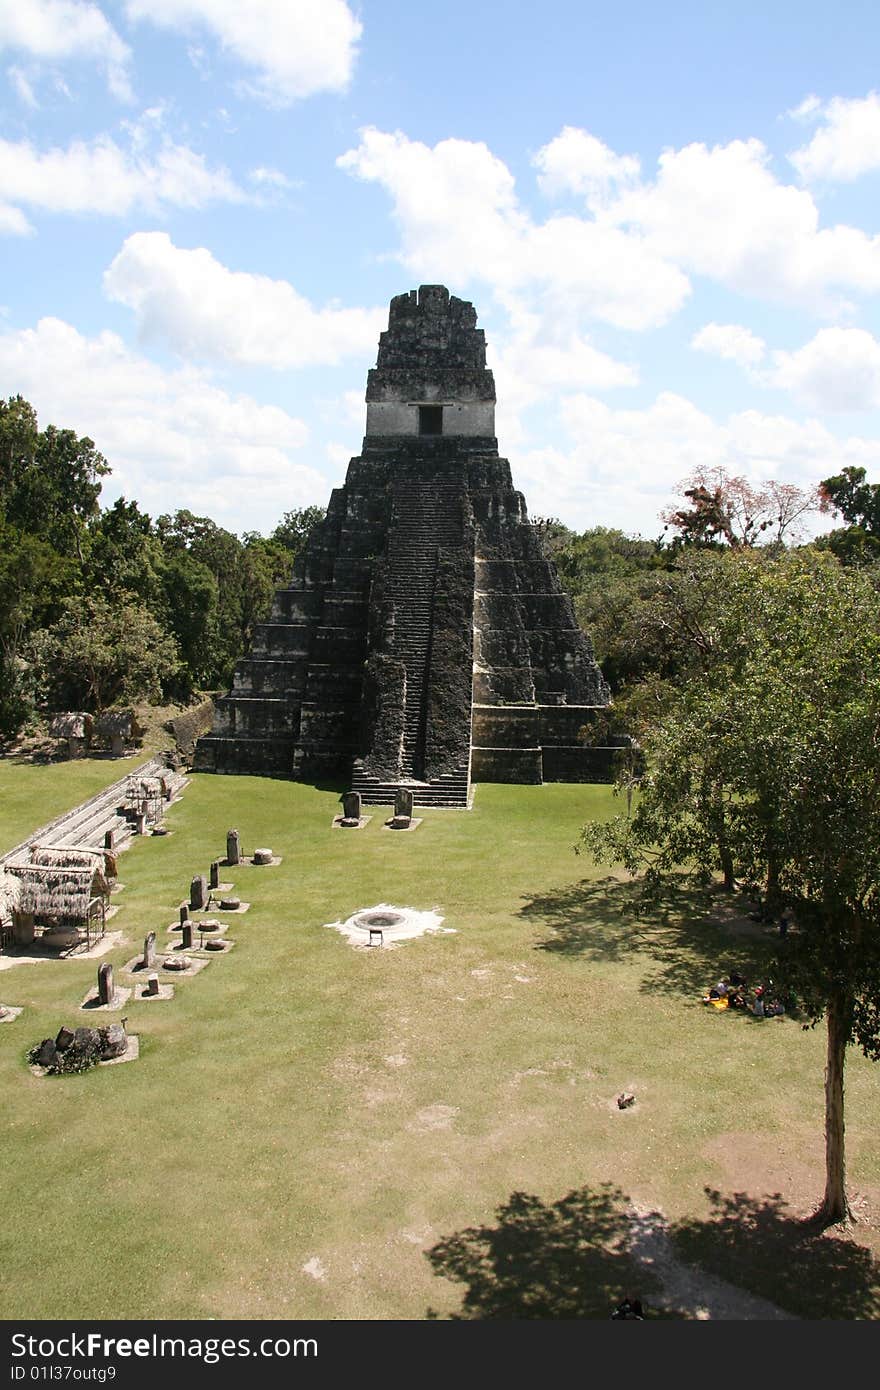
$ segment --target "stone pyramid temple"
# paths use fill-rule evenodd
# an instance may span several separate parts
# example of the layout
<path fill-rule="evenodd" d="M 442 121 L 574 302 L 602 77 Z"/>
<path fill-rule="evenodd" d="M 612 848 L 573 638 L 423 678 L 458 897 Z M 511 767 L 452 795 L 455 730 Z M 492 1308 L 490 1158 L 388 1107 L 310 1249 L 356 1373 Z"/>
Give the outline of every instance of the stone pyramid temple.
<path fill-rule="evenodd" d="M 332 491 L 327 513 L 296 560 L 291 584 L 277 592 L 270 618 L 256 630 L 250 652 L 236 667 L 232 690 L 217 702 L 214 727 L 196 746 L 195 770 L 315 780 L 340 777 L 368 803 L 390 802 L 398 785 L 409 786 L 418 805 L 467 805 L 472 782 L 608 781 L 613 748 L 586 743 L 582 732 L 609 701 L 609 691 L 519 492 L 514 490 L 509 463 L 499 456 L 494 430 L 495 389 L 474 307 L 439 286 L 424 286 L 391 300 L 388 330 L 380 335 L 377 366 L 368 373 L 366 431 L 361 455 L 351 460 L 343 486 Z"/>

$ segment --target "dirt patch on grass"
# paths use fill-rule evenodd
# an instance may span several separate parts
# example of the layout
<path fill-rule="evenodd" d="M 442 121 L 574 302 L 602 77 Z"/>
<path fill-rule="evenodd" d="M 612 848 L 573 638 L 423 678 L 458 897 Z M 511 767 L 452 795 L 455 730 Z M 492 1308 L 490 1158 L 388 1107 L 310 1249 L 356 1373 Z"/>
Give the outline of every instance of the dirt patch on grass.
<path fill-rule="evenodd" d="M 436 1103 L 419 1111 L 412 1121 L 408 1122 L 407 1129 L 419 1132 L 427 1132 L 451 1128 L 459 1111 L 459 1107 L 451 1106 L 441 1103 Z"/>
<path fill-rule="evenodd" d="M 721 1185 L 726 1189 L 746 1192 L 752 1197 L 784 1194 L 786 1205 L 792 1216 L 806 1218 L 812 1214 L 822 1196 L 825 1180 L 819 1147 L 816 1162 L 809 1162 L 793 1148 L 787 1151 L 780 1144 L 778 1135 L 770 1139 L 740 1132 L 730 1132 L 716 1136 L 703 1147 L 704 1155 L 719 1165 L 722 1175 Z M 850 1231 L 858 1241 L 880 1256 L 880 1188 L 867 1185 L 848 1192 L 855 1221 Z"/>
<path fill-rule="evenodd" d="M 760 1135 L 733 1131 L 717 1135 L 704 1145 L 702 1152 L 714 1163 L 718 1163 L 721 1173 L 721 1186 L 727 1189 L 744 1190 L 754 1195 L 783 1193 L 792 1212 L 807 1217 L 813 1210 L 823 1190 L 824 1178 L 821 1168 L 805 1159 L 800 1152 L 786 1151 L 777 1134 L 770 1138 Z"/>

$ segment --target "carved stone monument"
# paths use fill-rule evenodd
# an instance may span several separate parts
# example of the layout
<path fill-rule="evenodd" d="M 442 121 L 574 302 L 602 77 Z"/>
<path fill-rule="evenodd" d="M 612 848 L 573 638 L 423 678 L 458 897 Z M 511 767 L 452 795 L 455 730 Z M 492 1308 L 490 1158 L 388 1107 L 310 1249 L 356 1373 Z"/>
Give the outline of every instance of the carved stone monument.
<path fill-rule="evenodd" d="M 214 860 L 210 865 L 209 888 L 212 890 L 219 888 L 220 880 L 220 876 L 219 872 L 220 866 L 219 860 Z"/>
<path fill-rule="evenodd" d="M 240 863 L 241 857 L 241 845 L 239 832 L 235 829 L 230 829 L 227 833 L 227 844 L 226 861 L 228 865 L 236 865 Z"/>
<path fill-rule="evenodd" d="M 190 900 L 189 907 L 191 911 L 202 910 L 207 906 L 208 898 L 207 878 L 203 875 L 197 875 L 192 879 L 190 893 Z"/>
<path fill-rule="evenodd" d="M 97 978 L 98 999 L 99 1005 L 111 1005 L 114 997 L 113 970 L 112 964 L 105 962 L 99 967 Z"/>
<path fill-rule="evenodd" d="M 143 955 L 142 968 L 149 970 L 153 968 L 156 962 L 156 935 L 155 931 L 150 931 L 144 941 L 144 950 Z"/>
<path fill-rule="evenodd" d="M 193 945 L 193 925 L 191 921 L 187 921 L 182 928 L 182 945 L 184 949 L 191 949 Z"/>
<path fill-rule="evenodd" d="M 343 813 L 340 824 L 347 827 L 359 826 L 361 815 L 361 794 L 355 791 L 349 791 L 343 794 Z"/>
<path fill-rule="evenodd" d="M 390 803 L 401 781 L 416 785 L 418 805 L 467 805 L 470 782 L 610 781 L 614 748 L 598 733 L 592 745 L 580 736 L 609 702 L 609 691 L 561 584 L 495 439 L 495 387 L 473 305 L 450 295 L 443 286 L 427 285 L 391 300 L 388 329 L 380 337 L 377 365 L 368 375 L 366 425 L 362 454 L 350 462 L 344 485 L 331 494 L 327 513 L 297 557 L 290 586 L 277 592 L 270 619 L 256 628 L 250 653 L 237 664 L 231 693 L 217 701 L 214 727 L 196 746 L 196 770 L 312 779 L 348 773 L 364 804 Z"/>

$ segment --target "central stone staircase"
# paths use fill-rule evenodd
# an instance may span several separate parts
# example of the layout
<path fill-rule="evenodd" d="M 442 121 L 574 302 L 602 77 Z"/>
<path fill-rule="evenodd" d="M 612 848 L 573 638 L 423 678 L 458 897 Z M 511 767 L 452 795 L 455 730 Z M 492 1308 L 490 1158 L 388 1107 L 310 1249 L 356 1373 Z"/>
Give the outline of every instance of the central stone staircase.
<path fill-rule="evenodd" d="M 353 764 L 352 789 L 360 792 L 364 804 L 392 803 L 397 786 L 404 785 L 412 791 L 416 805 L 466 807 L 469 795 L 468 767 L 458 768 L 428 781 L 424 779 L 428 683 L 427 679 L 431 655 L 431 626 L 439 552 L 444 548 L 459 548 L 463 540 L 463 492 L 460 482 L 436 480 L 425 482 L 403 477 L 393 485 L 392 515 L 387 550 L 387 596 L 393 605 L 395 618 L 389 654 L 406 667 L 406 686 L 400 780 L 392 783 L 367 774 L 360 759 Z"/>

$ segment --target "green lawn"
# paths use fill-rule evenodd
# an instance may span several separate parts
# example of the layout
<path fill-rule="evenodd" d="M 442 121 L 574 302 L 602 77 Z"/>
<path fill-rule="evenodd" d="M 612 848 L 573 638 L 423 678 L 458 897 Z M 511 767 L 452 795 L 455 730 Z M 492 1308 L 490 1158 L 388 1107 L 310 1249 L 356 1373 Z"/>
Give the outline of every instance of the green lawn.
<path fill-rule="evenodd" d="M 33 831 L 124 777 L 146 761 L 150 755 L 147 750 L 126 758 L 94 758 L 39 765 L 0 758 L 0 854 L 23 842 Z"/>
<path fill-rule="evenodd" d="M 627 1203 L 659 1207 L 680 1229 L 680 1248 L 805 1316 L 877 1316 L 880 1285 L 864 1239 L 805 1239 L 783 1202 L 801 1206 L 821 1196 L 823 1036 L 788 1019 L 757 1022 L 705 1009 L 697 996 L 720 970 L 759 963 L 767 942 L 711 924 L 687 894 L 649 922 L 624 913 L 628 885 L 605 881 L 572 851 L 582 820 L 618 809 L 605 787 L 478 787 L 473 812 L 428 812 L 415 834 L 384 832 L 381 807 L 363 832 L 330 830 L 338 793 L 272 780 L 197 776 L 167 817 L 172 836 L 139 840 L 120 860 L 120 911 L 110 924 L 128 939 L 109 957 L 120 967 L 154 928 L 162 942 L 193 877 L 224 853 L 226 829 L 239 828 L 246 852 L 265 844 L 284 857 L 280 866 L 229 871 L 250 912 L 226 919 L 236 947 L 195 978 L 175 982 L 175 999 L 123 1009 L 142 1049 L 138 1062 L 70 1077 L 37 1079 L 25 1064 L 26 1047 L 83 1018 L 76 1006 L 95 977 L 96 962 L 48 962 L 0 971 L 0 999 L 27 1011 L 0 1030 L 5 1162 L 0 1280 L 5 1318 L 420 1318 L 468 1309 L 474 1316 L 604 1316 L 634 1279 L 650 1303 L 650 1280 L 629 1270 L 621 1245 Z M 847 1132 L 851 1187 L 878 1208 L 880 1070 L 854 1052 L 849 1058 Z M 326 924 L 380 902 L 438 910 L 455 934 L 424 937 L 386 950 L 355 950 Z M 68 774 L 52 791 L 63 804 L 84 795 L 85 765 L 0 770 L 38 822 L 46 819 L 48 774 Z M 4 807 L 0 829 L 11 844 L 28 829 Z M 780 1259 L 796 1245 L 798 1279 L 779 1280 Z M 637 1105 L 620 1112 L 614 1098 L 623 1089 L 635 1092 Z"/>

